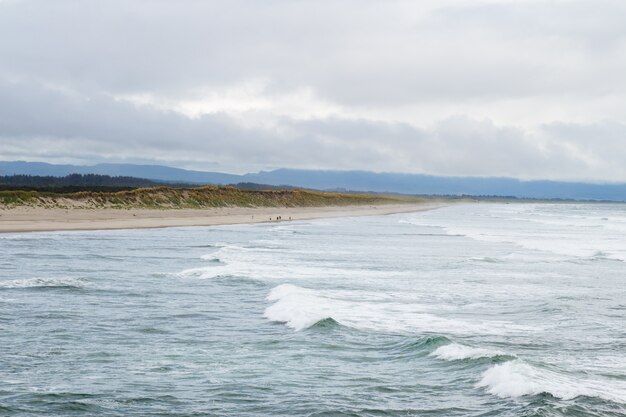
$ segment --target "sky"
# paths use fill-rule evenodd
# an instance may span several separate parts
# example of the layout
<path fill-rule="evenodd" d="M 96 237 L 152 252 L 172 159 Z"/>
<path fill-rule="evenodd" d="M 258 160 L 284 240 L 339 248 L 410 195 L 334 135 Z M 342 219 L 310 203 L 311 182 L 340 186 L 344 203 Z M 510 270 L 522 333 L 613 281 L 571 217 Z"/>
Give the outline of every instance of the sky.
<path fill-rule="evenodd" d="M 626 2 L 619 0 L 558 1 L 368 0 L 227 0 L 0 0 L 0 159 L 89 164 L 104 162 L 154 163 L 193 169 L 240 173 L 276 168 L 359 170 L 477 176 L 508 176 L 518 178 L 626 182 Z"/>

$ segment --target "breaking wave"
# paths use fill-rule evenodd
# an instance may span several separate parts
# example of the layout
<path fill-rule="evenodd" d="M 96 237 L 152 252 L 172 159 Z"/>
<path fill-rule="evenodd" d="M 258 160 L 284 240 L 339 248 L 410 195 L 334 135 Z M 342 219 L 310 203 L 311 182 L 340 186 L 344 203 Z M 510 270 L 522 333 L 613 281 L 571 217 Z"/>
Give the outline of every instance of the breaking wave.
<path fill-rule="evenodd" d="M 269 247 L 249 247 L 223 244 L 217 250 L 200 257 L 208 263 L 199 267 L 186 269 L 171 275 L 181 278 L 190 278 L 208 279 L 222 277 L 246 277 L 256 280 L 315 279 L 351 279 L 355 277 L 366 278 L 407 277 L 411 275 L 410 271 L 360 269 L 352 268 L 347 268 L 343 265 L 337 265 L 330 263 L 323 264 L 313 259 L 308 262 L 303 262 L 301 258 L 302 253 L 294 250 L 287 251 Z"/>
<path fill-rule="evenodd" d="M 561 213 L 557 214 L 549 212 L 552 205 L 530 205 L 519 211 L 511 211 L 501 205 L 491 205 L 488 210 L 477 212 L 460 211 L 458 207 L 453 207 L 404 220 L 405 223 L 423 227 L 434 227 L 442 229 L 450 236 L 464 236 L 481 242 L 510 244 L 534 251 L 538 251 L 566 258 L 572 257 L 593 260 L 601 259 L 626 261 L 626 243 L 621 237 L 626 230 L 626 219 L 622 217 L 587 217 Z M 487 258 L 480 261 L 491 262 Z"/>
<path fill-rule="evenodd" d="M 0 289 L 25 288 L 83 288 L 85 285 L 84 280 L 78 278 L 66 277 L 60 277 L 56 278 L 32 278 L 0 281 Z"/>
<path fill-rule="evenodd" d="M 582 396 L 595 397 L 615 402 L 626 403 L 626 382 L 614 380 L 610 386 L 604 381 L 587 380 L 545 369 L 539 369 L 520 360 L 514 360 L 493 366 L 483 373 L 481 380 L 475 386 L 484 388 L 490 393 L 499 397 L 517 397 L 542 394 L 546 393 L 558 398 L 567 400 Z"/>
<path fill-rule="evenodd" d="M 439 359 L 450 361 L 469 359 L 491 358 L 504 357 L 513 357 L 501 351 L 467 346 L 456 343 L 451 343 L 446 345 L 441 346 L 431 353 L 430 355 Z"/>
<path fill-rule="evenodd" d="M 402 302 L 387 298 L 381 298 L 378 293 L 362 291 L 353 291 L 350 296 L 340 291 L 307 289 L 291 284 L 281 284 L 270 291 L 267 300 L 275 303 L 265 309 L 264 315 L 269 321 L 280 322 L 297 331 L 305 329 L 326 318 L 332 318 L 343 326 L 365 330 L 411 334 L 423 332 L 466 335 L 479 332 L 483 334 L 500 334 L 537 331 L 537 328 L 496 321 L 483 321 L 476 323 L 463 320 L 441 317 L 428 312 L 434 307 L 422 304 Z"/>

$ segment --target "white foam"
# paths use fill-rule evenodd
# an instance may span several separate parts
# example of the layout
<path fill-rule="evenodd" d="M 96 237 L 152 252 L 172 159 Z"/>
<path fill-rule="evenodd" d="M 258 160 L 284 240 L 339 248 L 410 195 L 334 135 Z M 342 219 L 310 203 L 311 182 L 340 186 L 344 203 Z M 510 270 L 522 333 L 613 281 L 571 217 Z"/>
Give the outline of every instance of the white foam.
<path fill-rule="evenodd" d="M 227 245 L 201 257 L 202 259 L 213 261 L 210 265 L 194 268 L 186 269 L 173 275 L 182 278 L 192 277 L 206 279 L 229 276 L 244 277 L 257 280 L 314 279 L 330 279 L 337 280 L 345 278 L 362 280 L 369 279 L 408 277 L 412 276 L 412 271 L 391 271 L 354 268 L 347 268 L 340 264 L 334 264 L 328 261 L 321 263 L 315 259 L 303 260 L 304 256 L 311 256 L 311 251 L 297 250 L 286 250 L 279 248 L 257 247 L 248 247 L 233 245 Z M 219 258 L 220 263 L 214 261 Z"/>
<path fill-rule="evenodd" d="M 487 204 L 473 207 L 473 211 L 468 211 L 466 207 L 451 207 L 444 210 L 423 213 L 419 216 L 414 216 L 402 221 L 406 223 L 421 226 L 442 228 L 448 235 L 463 236 L 483 242 L 512 244 L 529 250 L 543 252 L 561 257 L 594 258 L 596 253 L 603 252 L 605 258 L 626 261 L 626 240 L 622 239 L 626 224 L 621 217 L 592 217 L 576 215 L 575 206 L 559 206 L 557 212 L 550 212 L 552 205 L 537 205 L 506 207 L 496 204 Z"/>
<path fill-rule="evenodd" d="M 517 397 L 547 393 L 559 398 L 567 400 L 582 396 L 596 397 L 611 401 L 626 403 L 626 382 L 615 380 L 608 380 L 604 381 L 578 378 L 570 375 L 561 374 L 550 370 L 536 368 L 520 360 L 514 360 L 493 366 L 483 373 L 482 378 L 475 386 L 484 388 L 490 393 L 499 397 Z"/>
<path fill-rule="evenodd" d="M 265 310 L 264 316 L 272 321 L 284 323 L 295 330 L 301 330 L 309 327 L 321 320 L 331 317 L 332 312 L 327 302 L 322 297 L 316 297 L 312 291 L 288 284 L 283 284 L 273 289 L 267 297 L 268 301 L 277 301 L 276 303 Z"/>
<path fill-rule="evenodd" d="M 81 279 L 69 277 L 57 277 L 55 278 L 34 278 L 10 280 L 0 281 L 0 288 L 26 288 L 49 287 L 83 287 L 85 283 Z"/>
<path fill-rule="evenodd" d="M 432 332 L 461 335 L 474 334 L 488 334 L 527 333 L 540 330 L 533 327 L 517 325 L 512 323 L 496 321 L 473 322 L 438 316 L 429 312 L 439 306 L 421 304 L 396 297 L 381 297 L 378 291 L 354 291 L 345 292 L 329 290 L 312 290 L 289 284 L 282 284 L 271 290 L 267 299 L 275 303 L 265 310 L 265 317 L 272 321 L 281 322 L 296 330 L 301 330 L 310 326 L 322 319 L 331 318 L 343 325 L 364 330 L 368 330 L 412 334 L 423 332 Z"/>
<path fill-rule="evenodd" d="M 497 357 L 506 354 L 500 351 L 480 348 L 471 347 L 455 343 L 450 343 L 452 344 L 445 345 L 438 348 L 429 355 L 444 360 L 451 361 L 467 359 L 473 359 Z"/>

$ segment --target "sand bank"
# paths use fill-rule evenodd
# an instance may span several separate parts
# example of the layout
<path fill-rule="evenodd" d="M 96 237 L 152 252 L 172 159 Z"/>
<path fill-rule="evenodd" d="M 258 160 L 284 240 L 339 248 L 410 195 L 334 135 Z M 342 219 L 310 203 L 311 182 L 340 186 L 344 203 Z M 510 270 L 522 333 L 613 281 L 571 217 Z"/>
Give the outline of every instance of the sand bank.
<path fill-rule="evenodd" d="M 46 231 L 79 230 L 94 230 L 202 226 L 272 222 L 276 221 L 277 216 L 282 216 L 282 221 L 324 218 L 381 215 L 397 213 L 422 211 L 440 207 L 442 203 L 419 203 L 417 204 L 394 204 L 345 206 L 278 208 L 273 207 L 251 208 L 180 209 L 164 210 L 140 209 L 67 209 L 32 207 L 20 207 L 0 209 L 0 233 Z"/>

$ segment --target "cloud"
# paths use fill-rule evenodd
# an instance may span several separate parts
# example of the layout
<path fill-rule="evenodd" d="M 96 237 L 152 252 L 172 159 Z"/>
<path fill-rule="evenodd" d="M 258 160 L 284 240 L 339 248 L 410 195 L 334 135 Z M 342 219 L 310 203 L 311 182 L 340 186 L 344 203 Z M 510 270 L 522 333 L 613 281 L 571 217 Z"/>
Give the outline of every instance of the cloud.
<path fill-rule="evenodd" d="M 554 2 L 532 1 L 469 1 L 347 0 L 327 2 L 272 0 L 264 2 L 170 1 L 14 0 L 0 2 L 0 157 L 91 162 L 103 160 L 156 161 L 198 168 L 210 167 L 239 172 L 274 166 L 420 172 L 451 175 L 474 175 L 607 180 L 626 180 L 625 163 L 626 46 L 625 3 L 611 0 Z"/>
<path fill-rule="evenodd" d="M 269 79 L 277 90 L 310 85 L 333 101 L 357 105 L 391 105 L 422 100 L 508 97 L 583 92 L 602 94 L 618 85 L 623 92 L 625 83 L 620 75 L 625 66 L 623 50 L 626 28 L 620 18 L 626 11 L 624 2 L 536 2 L 490 3 L 479 2 L 345 1 L 331 3 L 272 1 L 260 3 L 237 0 L 228 2 L 200 1 L 169 2 L 165 1 L 39 1 L 8 3 L 0 16 L 0 31 L 4 34 L 1 52 L 7 59 L 3 65 L 8 72 L 41 76 L 62 84 L 77 83 L 118 92 L 158 90 L 171 96 L 188 93 L 199 85 L 211 87 L 262 77 Z"/>
<path fill-rule="evenodd" d="M 216 168 L 236 172 L 269 167 L 299 167 L 333 169 L 368 169 L 380 171 L 433 172 L 449 175 L 506 175 L 525 178 L 604 179 L 626 179 L 622 161 L 626 160 L 626 125 L 610 122 L 591 125 L 550 124 L 532 132 L 509 126 L 499 126 L 488 120 L 476 120 L 461 116 L 446 118 L 430 128 L 413 126 L 406 123 L 332 117 L 301 119 L 275 117 L 271 123 L 248 125 L 224 113 L 211 113 L 192 119 L 178 112 L 157 109 L 151 106 L 139 106 L 103 95 L 86 97 L 31 84 L 0 84 L 0 125 L 2 150 L 0 157 L 10 159 L 32 155 L 49 159 L 62 158 L 100 160 L 168 160 L 186 161 L 193 166 L 207 162 L 220 161 Z"/>

